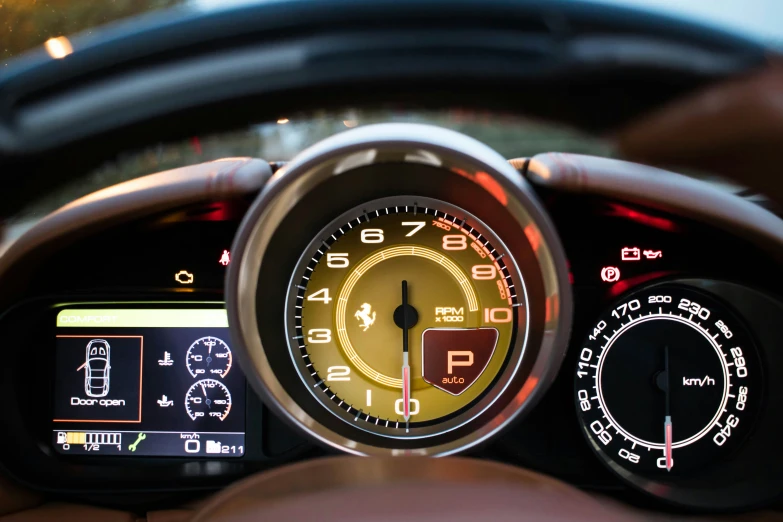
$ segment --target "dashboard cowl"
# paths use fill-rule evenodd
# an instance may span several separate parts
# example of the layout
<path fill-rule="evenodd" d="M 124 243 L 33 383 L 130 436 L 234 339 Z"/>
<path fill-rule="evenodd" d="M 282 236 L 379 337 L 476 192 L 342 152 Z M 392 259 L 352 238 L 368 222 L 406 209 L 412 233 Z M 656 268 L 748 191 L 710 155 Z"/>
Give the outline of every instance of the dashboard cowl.
<path fill-rule="evenodd" d="M 227 158 L 149 175 L 106 188 L 72 202 L 45 217 L 0 253 L 0 285 L 4 290 L 0 296 L 0 309 L 5 309 L 19 299 L 18 291 L 23 291 L 25 278 L 13 276 L 22 267 L 27 270 L 31 269 L 22 261 L 41 257 L 46 250 L 56 244 L 61 244 L 119 223 L 166 210 L 197 202 L 239 196 L 258 191 L 272 175 L 271 166 L 263 160 L 251 158 Z"/>
<path fill-rule="evenodd" d="M 528 161 L 526 173 L 530 181 L 537 185 L 563 191 L 576 193 L 595 194 L 661 209 L 733 232 L 752 241 L 778 259 L 783 259 L 783 220 L 771 212 L 755 204 L 706 182 L 662 169 L 625 161 L 576 154 L 554 153 L 544 153 L 535 156 Z M 512 165 L 519 168 L 520 162 L 512 159 Z"/>

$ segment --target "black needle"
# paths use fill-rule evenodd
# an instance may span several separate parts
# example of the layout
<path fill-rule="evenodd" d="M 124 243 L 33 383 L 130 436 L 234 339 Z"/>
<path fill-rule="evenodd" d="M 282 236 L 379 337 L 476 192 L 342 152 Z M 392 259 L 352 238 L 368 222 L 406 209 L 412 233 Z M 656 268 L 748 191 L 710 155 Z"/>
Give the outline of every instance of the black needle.
<path fill-rule="evenodd" d="M 665 381 L 665 413 L 666 417 L 670 417 L 670 389 L 669 350 L 667 345 L 664 352 L 665 363 L 664 367 Z"/>
<path fill-rule="evenodd" d="M 402 296 L 403 318 L 403 353 L 408 353 L 409 350 L 408 345 L 408 294 L 407 281 L 403 279 L 402 284 Z"/>

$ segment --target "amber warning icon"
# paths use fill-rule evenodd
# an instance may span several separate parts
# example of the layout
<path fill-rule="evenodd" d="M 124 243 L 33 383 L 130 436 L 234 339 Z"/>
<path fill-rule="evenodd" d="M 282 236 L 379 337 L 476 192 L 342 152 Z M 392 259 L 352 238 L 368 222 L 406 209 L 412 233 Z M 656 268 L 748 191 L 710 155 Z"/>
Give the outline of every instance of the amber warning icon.
<path fill-rule="evenodd" d="M 482 374 L 494 353 L 498 338 L 498 332 L 496 328 L 448 329 L 432 328 L 424 331 L 422 338 L 422 364 L 424 380 L 436 387 L 453 395 L 459 395 L 469 388 Z"/>

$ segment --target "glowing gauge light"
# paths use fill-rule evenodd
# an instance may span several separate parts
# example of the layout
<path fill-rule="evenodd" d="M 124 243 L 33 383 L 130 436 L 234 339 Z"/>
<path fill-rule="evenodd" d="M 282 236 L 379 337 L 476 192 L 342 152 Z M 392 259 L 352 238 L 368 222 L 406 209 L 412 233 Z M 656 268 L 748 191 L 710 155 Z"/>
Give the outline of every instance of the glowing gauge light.
<path fill-rule="evenodd" d="M 196 421 L 200 419 L 212 419 L 221 421 L 225 420 L 231 410 L 232 402 L 231 395 L 227 387 L 222 383 L 214 379 L 203 379 L 193 384 L 185 395 L 185 403 L 186 411 L 191 420 Z"/>
<path fill-rule="evenodd" d="M 519 293 L 523 287 L 500 240 L 492 232 L 465 213 L 440 202 L 408 203 L 363 209 L 343 220 L 338 219 L 317 239 L 315 256 L 302 259 L 289 307 L 294 320 L 291 336 L 292 357 L 304 362 L 302 378 L 319 401 L 340 418 L 371 432 L 402 436 L 416 429 L 436 429 L 439 422 L 465 411 L 485 394 L 507 362 L 510 347 L 520 325 L 525 326 L 524 298 Z"/>
<path fill-rule="evenodd" d="M 706 293 L 681 285 L 666 284 L 654 286 L 626 297 L 603 315 L 580 346 L 575 371 L 575 397 L 583 431 L 601 457 L 610 463 L 646 477 L 686 475 L 712 464 L 741 445 L 752 427 L 763 394 L 761 364 L 750 334 L 725 305 Z"/>
<path fill-rule="evenodd" d="M 363 125 L 335 136 L 310 149 L 275 174 L 275 190 L 263 191 L 246 216 L 234 243 L 226 283 L 226 305 L 237 335 L 234 349 L 240 353 L 251 385 L 274 413 L 289 419 L 302 433 L 342 451 L 358 455 L 452 455 L 489 439 L 530 408 L 556 378 L 570 330 L 572 303 L 565 256 L 555 230 L 531 187 L 500 155 L 471 138 L 436 127 L 407 124 Z"/>
<path fill-rule="evenodd" d="M 203 377 L 214 377 L 225 378 L 232 366 L 232 353 L 228 345 L 222 340 L 216 337 L 203 337 L 193 342 L 189 348 L 186 355 L 186 362 L 187 368 L 192 377 L 196 378 Z"/>

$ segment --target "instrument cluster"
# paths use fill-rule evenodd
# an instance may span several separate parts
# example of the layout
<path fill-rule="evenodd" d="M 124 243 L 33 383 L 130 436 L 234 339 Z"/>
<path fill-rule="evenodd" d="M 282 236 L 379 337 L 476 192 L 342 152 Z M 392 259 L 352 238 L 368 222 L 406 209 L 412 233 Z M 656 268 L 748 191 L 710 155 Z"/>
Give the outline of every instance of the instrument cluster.
<path fill-rule="evenodd" d="M 238 369 L 232 372 L 232 353 L 227 341 L 229 334 L 225 311 L 216 304 L 205 304 L 198 308 L 149 303 L 144 305 L 128 303 L 121 308 L 99 304 L 75 305 L 56 309 L 55 385 L 54 389 L 52 438 L 55 450 L 62 455 L 85 455 L 98 458 L 153 456 L 242 457 L 245 445 L 245 378 Z"/>
<path fill-rule="evenodd" d="M 557 375 L 566 347 L 571 318 L 571 295 L 564 253 L 553 226 L 530 189 L 506 160 L 479 142 L 454 132 L 422 125 L 390 124 L 339 134 L 306 151 L 278 172 L 250 209 L 233 245 L 234 257 L 227 276 L 226 295 L 229 322 L 235 326 L 237 353 L 255 390 L 275 412 L 308 435 L 342 451 L 363 455 L 445 455 L 465 450 L 493 436 L 534 404 Z"/>
<path fill-rule="evenodd" d="M 741 509 L 771 501 L 783 491 L 777 410 L 783 407 L 783 336 L 775 326 L 783 316 L 778 264 L 757 247 L 716 227 L 624 201 L 532 187 L 506 160 L 478 142 L 454 132 L 416 125 L 378 125 L 345 132 L 305 151 L 277 172 L 260 194 L 165 212 L 82 238 L 52 253 L 29 288 L 32 298 L 0 317 L 0 330 L 10 342 L 37 346 L 33 353 L 11 352 L 2 387 L 23 390 L 8 413 L 9 429 L 0 436 L 0 461 L 14 475 L 45 488 L 78 476 L 85 489 L 107 484 L 124 490 L 182 478 L 182 489 L 209 487 L 285 462 L 340 451 L 361 455 L 448 455 L 462 452 L 518 464 L 574 483 L 643 502 L 645 498 L 689 509 Z M 25 367 L 51 378 L 30 389 Z"/>

